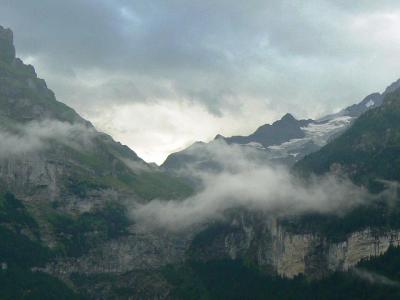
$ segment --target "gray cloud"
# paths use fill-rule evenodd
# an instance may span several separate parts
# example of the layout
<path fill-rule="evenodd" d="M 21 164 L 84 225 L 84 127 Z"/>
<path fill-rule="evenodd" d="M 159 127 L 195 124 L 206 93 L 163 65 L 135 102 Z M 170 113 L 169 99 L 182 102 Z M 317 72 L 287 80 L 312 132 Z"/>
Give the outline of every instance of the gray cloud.
<path fill-rule="evenodd" d="M 331 176 L 327 176 L 320 178 L 315 178 L 309 183 L 302 182 L 293 176 L 284 168 L 266 164 L 260 164 L 258 160 L 251 159 L 254 153 L 244 147 L 236 146 L 228 146 L 223 142 L 214 144 L 209 151 L 223 167 L 221 172 L 192 172 L 192 176 L 197 176 L 202 182 L 203 188 L 195 195 L 182 201 L 176 200 L 171 201 L 159 200 L 154 200 L 149 203 L 132 208 L 133 219 L 149 228 L 153 227 L 174 230 L 184 230 L 193 226 L 200 225 L 224 218 L 225 214 L 233 209 L 242 208 L 252 211 L 262 211 L 271 215 L 280 216 L 309 212 L 334 213 L 341 214 L 353 207 L 369 200 L 368 194 L 365 190 L 354 185 L 348 180 Z"/>
<path fill-rule="evenodd" d="M 12 130 L 0 130 L 0 158 L 6 158 L 29 154 L 47 149 L 50 145 L 49 141 L 57 141 L 77 149 L 81 149 L 86 146 L 90 146 L 92 137 L 97 133 L 93 129 L 89 129 L 79 124 L 73 124 L 50 120 L 47 120 L 39 122 L 31 122 L 22 126 L 17 127 Z"/>
<path fill-rule="evenodd" d="M 53 1 L 0 0 L 0 18 L 5 26 L 10 26 L 15 32 L 18 54 L 36 66 L 40 75 L 46 78 L 61 100 L 71 105 L 87 117 L 101 117 L 111 106 L 115 109 L 139 103 L 167 105 L 171 103 L 201 105 L 223 122 L 234 119 L 243 123 L 242 131 L 249 132 L 258 126 L 243 113 L 243 107 L 249 102 L 263 106 L 263 110 L 256 110 L 259 115 L 264 115 L 264 122 L 272 122 L 272 117 L 291 111 L 299 117 L 314 117 L 356 102 L 369 93 L 380 90 L 399 77 L 400 62 L 397 58 L 400 47 L 400 4 L 396 1 L 364 1 L 360 4 L 342 0 L 282 1 L 229 1 L 225 0 L 187 1 L 178 0 L 166 1 L 89 0 Z M 210 138 L 217 133 L 230 134 L 230 129 L 216 125 Z M 145 141 L 137 137 L 131 147 L 144 147 Z M 192 140 L 187 139 L 180 144 L 181 148 Z M 136 123 L 137 127 L 144 128 L 144 124 Z M 148 113 L 158 114 L 156 109 Z"/>

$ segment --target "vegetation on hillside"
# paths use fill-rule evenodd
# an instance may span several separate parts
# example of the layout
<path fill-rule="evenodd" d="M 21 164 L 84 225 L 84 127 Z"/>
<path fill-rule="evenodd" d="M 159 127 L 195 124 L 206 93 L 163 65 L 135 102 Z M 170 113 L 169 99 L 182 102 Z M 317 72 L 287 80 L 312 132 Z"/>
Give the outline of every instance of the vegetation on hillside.
<path fill-rule="evenodd" d="M 45 246 L 41 241 L 38 225 L 35 220 L 30 214 L 22 202 L 10 193 L 0 193 L 0 200 L 0 299 L 4 300 L 25 299 L 83 299 L 69 289 L 63 282 L 47 274 L 41 272 L 31 271 L 35 267 L 43 267 L 45 263 L 54 258 L 54 252 Z"/>
<path fill-rule="evenodd" d="M 374 283 L 364 278 L 359 276 L 357 272 L 337 272 L 319 281 L 311 281 L 303 276 L 299 276 L 293 279 L 287 279 L 269 275 L 248 266 L 241 261 L 223 260 L 219 261 L 201 262 L 192 261 L 180 266 L 169 266 L 163 269 L 164 276 L 174 288 L 172 293 L 172 299 L 202 299 L 206 300 L 217 299 L 296 299 L 387 299 L 399 299 L 400 295 L 400 248 L 391 248 L 388 252 L 380 257 L 372 258 L 358 264 L 355 270 L 362 269 L 363 274 L 369 274 L 371 278 L 386 276 L 387 280 Z"/>
<path fill-rule="evenodd" d="M 58 255 L 63 255 L 77 257 L 87 253 L 89 249 L 93 248 L 105 241 L 127 234 L 127 228 L 131 221 L 128 219 L 125 206 L 114 202 L 110 202 L 100 209 L 95 210 L 91 212 L 86 212 L 77 216 L 72 216 L 65 214 L 55 214 L 50 216 L 50 222 L 53 226 L 55 236 L 59 244 L 59 248 L 57 249 Z"/>
<path fill-rule="evenodd" d="M 309 155 L 295 165 L 295 169 L 299 172 L 305 174 L 313 173 L 318 174 L 322 174 L 334 169 L 345 172 L 355 183 L 366 185 L 371 191 L 376 192 L 382 190 L 383 186 L 378 180 L 385 180 L 400 181 L 400 90 L 387 95 L 384 100 L 384 104 L 380 107 L 370 110 L 357 119 L 353 125 L 343 134 L 317 152 Z"/>
<path fill-rule="evenodd" d="M 400 229 L 400 206 L 399 187 L 396 182 L 400 181 L 400 91 L 396 91 L 387 95 L 382 106 L 370 110 L 361 116 L 355 122 L 347 131 L 317 152 L 309 155 L 299 162 L 294 168 L 296 173 L 308 176 L 313 173 L 319 175 L 329 172 L 347 176 L 355 183 L 366 187 L 374 195 L 374 199 L 354 208 L 345 214 L 327 214 L 310 213 L 299 216 L 283 219 L 282 223 L 289 230 L 296 232 L 315 232 L 334 240 L 342 240 L 352 232 L 369 228 L 383 230 Z"/>
<path fill-rule="evenodd" d="M 376 231 L 386 232 L 392 230 L 400 229 L 400 199 L 395 199 L 395 201 L 389 201 L 386 199 L 379 199 L 367 204 L 360 205 L 343 214 L 331 213 L 332 214 L 312 213 L 306 213 L 299 215 L 281 218 L 280 223 L 288 231 L 294 233 L 312 233 L 320 235 L 328 240 L 336 242 L 345 240 L 350 234 L 356 231 L 361 231 L 369 228 Z"/>

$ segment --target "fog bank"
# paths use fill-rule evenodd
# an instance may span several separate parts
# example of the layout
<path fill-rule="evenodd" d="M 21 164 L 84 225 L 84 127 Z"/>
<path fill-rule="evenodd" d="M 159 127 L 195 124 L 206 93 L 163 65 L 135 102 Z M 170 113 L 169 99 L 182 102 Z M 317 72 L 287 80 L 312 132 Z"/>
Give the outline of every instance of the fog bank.
<path fill-rule="evenodd" d="M 255 155 L 250 155 L 253 150 L 242 146 L 230 146 L 222 142 L 217 142 L 210 150 L 223 168 L 219 172 L 214 169 L 198 171 L 185 169 L 186 174 L 190 171 L 191 175 L 201 180 L 202 187 L 198 193 L 184 200 L 175 200 L 167 201 L 160 199 L 151 201 L 147 204 L 136 206 L 131 213 L 136 222 L 141 222 L 147 226 L 155 226 L 172 230 L 182 230 L 194 225 L 198 225 L 217 220 L 223 219 L 226 212 L 238 208 L 244 208 L 251 211 L 261 211 L 279 216 L 307 212 L 336 213 L 343 213 L 368 198 L 368 193 L 362 188 L 356 186 L 345 178 L 339 178 L 332 175 L 312 179 L 306 183 L 293 176 L 288 169 L 258 160 L 251 159 Z"/>

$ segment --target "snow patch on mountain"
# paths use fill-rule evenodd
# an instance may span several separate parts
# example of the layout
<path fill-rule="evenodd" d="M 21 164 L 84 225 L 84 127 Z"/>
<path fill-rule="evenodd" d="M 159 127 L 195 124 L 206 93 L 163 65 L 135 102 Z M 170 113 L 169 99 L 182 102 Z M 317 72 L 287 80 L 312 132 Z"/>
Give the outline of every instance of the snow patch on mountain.
<path fill-rule="evenodd" d="M 372 100 L 371 100 L 365 104 L 367 108 L 369 108 L 375 105 L 375 102 Z"/>
<path fill-rule="evenodd" d="M 297 139 L 293 139 L 279 145 L 274 145 L 267 148 L 275 158 L 280 157 L 292 156 L 296 158 L 303 156 L 308 153 L 307 149 L 314 147 L 321 147 L 328 143 L 329 140 L 335 135 L 341 132 L 350 125 L 354 118 L 347 116 L 339 116 L 335 118 L 327 121 L 321 122 L 315 122 L 311 123 L 306 126 L 301 128 L 305 134 L 304 138 Z"/>
<path fill-rule="evenodd" d="M 305 133 L 307 138 L 313 141 L 316 145 L 322 146 L 326 144 L 332 136 L 347 127 L 351 122 L 354 117 L 346 116 L 340 116 L 326 122 L 318 123 L 310 123 L 308 126 L 301 128 Z"/>
<path fill-rule="evenodd" d="M 255 142 L 250 142 L 246 144 L 239 144 L 242 146 L 246 146 L 256 148 L 261 150 L 265 150 L 265 148 L 262 144 Z"/>
<path fill-rule="evenodd" d="M 289 150 L 294 148 L 294 149 L 298 148 L 296 147 L 305 143 L 303 142 L 306 142 L 307 138 L 301 138 L 299 139 L 292 139 L 287 142 L 277 145 L 269 146 L 268 149 L 274 151 L 278 151 Z"/>

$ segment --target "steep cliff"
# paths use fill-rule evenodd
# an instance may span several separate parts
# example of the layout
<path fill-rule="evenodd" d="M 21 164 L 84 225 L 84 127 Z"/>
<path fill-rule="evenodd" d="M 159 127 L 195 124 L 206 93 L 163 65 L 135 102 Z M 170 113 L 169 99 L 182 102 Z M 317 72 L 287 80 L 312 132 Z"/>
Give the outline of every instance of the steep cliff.
<path fill-rule="evenodd" d="M 44 80 L 38 78 L 33 67 L 29 65 L 24 65 L 20 59 L 16 58 L 10 29 L 0 28 L 1 47 L 0 52 L 0 133 L 5 142 L 1 148 L 0 178 L 7 188 L 22 196 L 28 195 L 32 199 L 50 198 L 49 201 L 58 201 L 67 207 L 83 199 L 86 194 L 98 194 L 112 190 L 127 194 L 136 199 L 147 200 L 156 197 L 177 197 L 180 191 L 188 192 L 187 187 L 178 180 L 161 172 L 153 166 L 147 164 L 130 149 L 116 142 L 109 136 L 96 130 L 90 123 L 82 118 L 72 109 L 56 100 L 53 92 L 48 89 Z"/>
<path fill-rule="evenodd" d="M 400 230 L 384 230 L 376 228 L 366 228 L 362 230 L 352 232 L 344 236 L 339 240 L 333 240 L 326 236 L 316 232 L 297 233 L 287 228 L 276 219 L 270 219 L 266 216 L 255 217 L 242 215 L 234 220 L 229 224 L 223 224 L 208 229 L 196 236 L 188 252 L 190 259 L 210 260 L 227 259 L 244 259 L 268 271 L 290 278 L 303 274 L 318 278 L 335 271 L 346 271 L 361 261 L 385 253 L 391 246 L 399 246 L 400 240 Z"/>
<path fill-rule="evenodd" d="M 191 193 L 191 189 L 181 179 L 167 174 L 139 158 L 134 151 L 115 141 L 109 136 L 96 130 L 91 123 L 80 117 L 75 111 L 64 104 L 57 101 L 52 91 L 48 89 L 44 80 L 38 78 L 33 67 L 25 64 L 15 56 L 12 31 L 0 27 L 0 137 L 2 141 L 0 148 L 0 200 L 10 194 L 19 201 L 21 207 L 14 211 L 15 219 L 9 217 L 8 202 L 0 203 L 0 213 L 8 217 L 0 220 L 1 235 L 6 241 L 5 255 L 0 254 L 0 263 L 10 266 L 29 259 L 29 252 L 12 256 L 12 245 L 32 245 L 44 253 L 45 259 L 38 259 L 36 263 L 21 265 L 24 269 L 28 268 L 41 269 L 45 261 L 49 263 L 68 258 L 76 259 L 94 249 L 110 241 L 129 237 L 129 227 L 132 222 L 129 218 L 126 207 L 156 198 L 168 199 L 184 197 Z M 22 220 L 20 214 L 22 208 L 35 225 L 35 233 L 19 224 Z M 116 243 L 119 247 L 124 250 L 124 243 Z M 10 267 L 9 275 L 16 270 Z M 97 257 L 97 265 L 101 258 Z"/>

